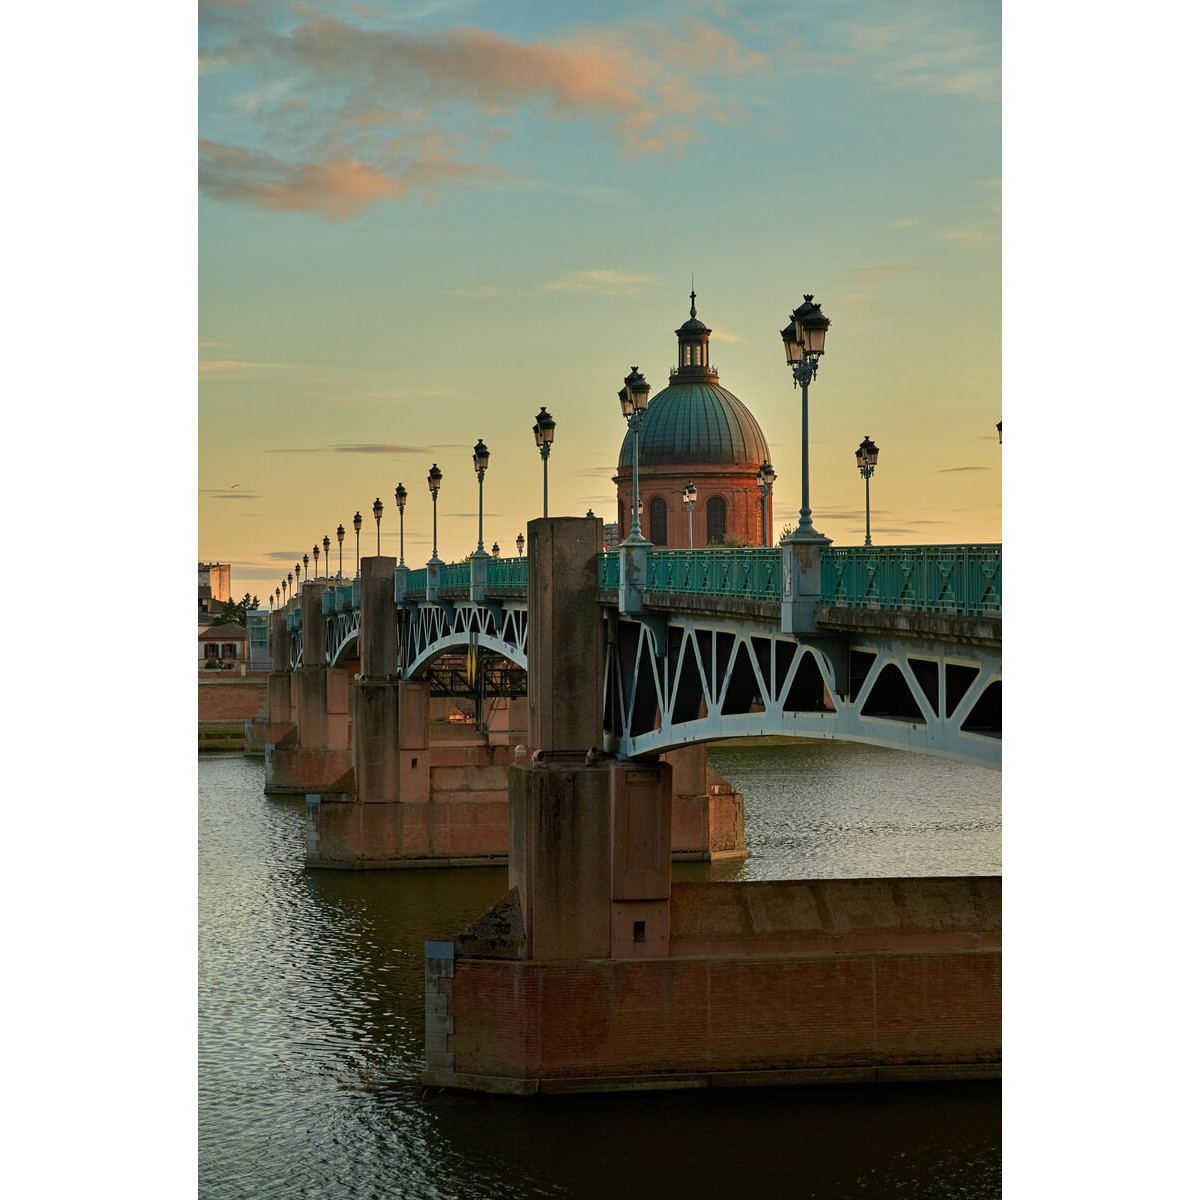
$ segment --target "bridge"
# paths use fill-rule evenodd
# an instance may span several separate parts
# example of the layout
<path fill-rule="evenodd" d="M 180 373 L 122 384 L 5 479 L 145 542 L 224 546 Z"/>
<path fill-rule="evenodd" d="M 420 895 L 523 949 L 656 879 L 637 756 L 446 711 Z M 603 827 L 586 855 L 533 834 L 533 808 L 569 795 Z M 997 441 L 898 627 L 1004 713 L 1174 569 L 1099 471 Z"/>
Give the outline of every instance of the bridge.
<path fill-rule="evenodd" d="M 999 768 L 1001 760 L 1001 547 L 995 544 L 876 547 L 837 547 L 799 543 L 780 547 L 689 550 L 623 549 L 596 555 L 595 599 L 604 617 L 603 750 L 621 759 L 641 759 L 711 740 L 768 735 L 842 740 L 953 756 Z M 492 655 L 527 671 L 529 664 L 529 563 L 526 558 L 476 560 L 393 571 L 396 678 L 419 681 L 446 654 Z M 323 660 L 331 668 L 358 657 L 362 612 L 361 583 L 326 585 L 321 596 Z M 287 608 L 288 663 L 295 670 L 304 660 L 305 627 L 300 604 Z M 807 564 L 810 592 L 796 593 Z"/>

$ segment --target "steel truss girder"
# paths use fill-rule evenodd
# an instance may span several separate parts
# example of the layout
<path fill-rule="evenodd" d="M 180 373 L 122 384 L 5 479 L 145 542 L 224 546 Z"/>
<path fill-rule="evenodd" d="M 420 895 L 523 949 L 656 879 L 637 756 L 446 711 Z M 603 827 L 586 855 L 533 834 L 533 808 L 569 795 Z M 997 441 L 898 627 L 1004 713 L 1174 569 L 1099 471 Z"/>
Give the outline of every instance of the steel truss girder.
<path fill-rule="evenodd" d="M 480 605 L 465 601 L 409 604 L 397 673 L 406 678 L 419 676 L 434 659 L 450 651 L 461 651 L 474 645 L 503 657 L 520 667 L 527 669 L 528 610 L 525 601 L 490 602 Z"/>
<path fill-rule="evenodd" d="M 357 641 L 360 625 L 361 611 L 357 608 L 328 615 L 325 620 L 325 659 L 328 666 L 335 666 L 347 659 L 350 646 Z"/>
<path fill-rule="evenodd" d="M 651 620 L 622 617 L 608 621 L 604 686 L 606 750 L 626 759 L 654 755 L 686 745 L 720 739 L 766 735 L 843 740 L 963 758 L 998 768 L 1002 759 L 999 733 L 973 732 L 962 727 L 989 686 L 1001 680 L 1001 651 L 954 642 L 858 634 L 786 635 L 767 622 L 729 618 L 655 614 Z M 906 717 L 872 714 L 872 694 L 887 669 L 893 687 L 897 671 L 919 713 Z M 948 712 L 947 666 L 961 667 L 974 677 Z M 847 677 L 851 650 L 873 656 L 870 666 L 853 695 Z"/>

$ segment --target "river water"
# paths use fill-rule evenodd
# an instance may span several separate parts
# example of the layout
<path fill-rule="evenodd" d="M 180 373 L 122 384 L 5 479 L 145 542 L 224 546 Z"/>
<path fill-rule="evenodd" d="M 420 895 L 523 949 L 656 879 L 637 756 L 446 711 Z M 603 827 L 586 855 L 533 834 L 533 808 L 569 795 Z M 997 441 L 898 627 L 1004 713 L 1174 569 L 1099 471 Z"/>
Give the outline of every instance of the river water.
<path fill-rule="evenodd" d="M 424 940 L 452 936 L 506 890 L 504 869 L 378 872 L 307 871 L 304 866 L 304 801 L 264 797 L 262 763 L 220 755 L 199 762 L 199 1194 L 203 1199 L 389 1197 L 473 1200 L 537 1197 L 876 1197 L 1000 1197 L 1000 1084 L 994 1083 L 776 1088 L 527 1099 L 422 1094 Z M 852 745 L 800 743 L 783 746 L 749 744 L 710 750 L 710 761 L 746 793 L 746 861 L 677 865 L 676 878 L 749 879 L 1000 873 L 1000 773 L 947 760 Z"/>

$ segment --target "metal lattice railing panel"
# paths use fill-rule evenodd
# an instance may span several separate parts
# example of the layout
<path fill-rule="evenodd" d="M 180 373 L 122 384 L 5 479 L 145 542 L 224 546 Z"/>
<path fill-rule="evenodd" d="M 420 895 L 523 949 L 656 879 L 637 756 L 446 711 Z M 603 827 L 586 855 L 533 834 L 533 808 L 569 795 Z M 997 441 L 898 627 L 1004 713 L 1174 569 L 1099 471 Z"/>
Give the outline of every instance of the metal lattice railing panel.
<path fill-rule="evenodd" d="M 1000 614 L 1002 607 L 1002 547 L 998 544 L 876 547 L 828 547 L 822 550 L 822 599 L 831 604 L 964 614 Z"/>

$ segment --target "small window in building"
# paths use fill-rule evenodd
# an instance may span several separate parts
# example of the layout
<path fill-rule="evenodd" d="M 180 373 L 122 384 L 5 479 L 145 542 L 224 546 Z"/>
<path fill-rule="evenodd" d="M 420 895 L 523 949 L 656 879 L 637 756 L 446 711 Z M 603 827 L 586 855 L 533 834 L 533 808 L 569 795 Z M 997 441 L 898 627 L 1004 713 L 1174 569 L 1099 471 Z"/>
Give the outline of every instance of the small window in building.
<path fill-rule="evenodd" d="M 635 921 L 633 924 L 633 939 L 635 943 L 644 943 L 646 939 L 645 934 L 645 921 Z"/>
<path fill-rule="evenodd" d="M 666 546 L 667 542 L 667 516 L 666 503 L 664 499 L 657 497 L 650 501 L 650 540 L 653 544 Z"/>
<path fill-rule="evenodd" d="M 706 506 L 707 526 L 707 543 L 710 545 L 723 543 L 726 535 L 726 507 L 725 500 L 721 497 L 717 496 L 709 499 Z"/>
<path fill-rule="evenodd" d="M 692 351 L 690 346 L 685 346 L 684 351 L 684 365 L 691 365 L 691 355 Z"/>

